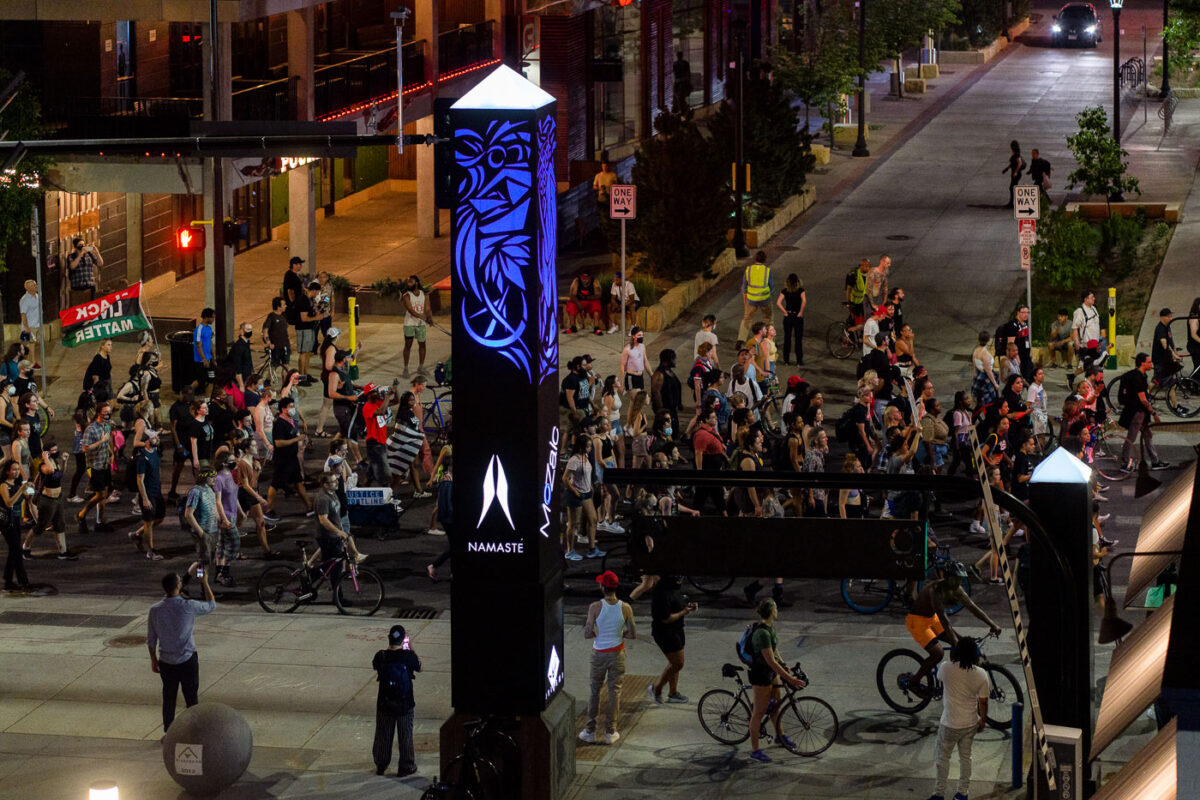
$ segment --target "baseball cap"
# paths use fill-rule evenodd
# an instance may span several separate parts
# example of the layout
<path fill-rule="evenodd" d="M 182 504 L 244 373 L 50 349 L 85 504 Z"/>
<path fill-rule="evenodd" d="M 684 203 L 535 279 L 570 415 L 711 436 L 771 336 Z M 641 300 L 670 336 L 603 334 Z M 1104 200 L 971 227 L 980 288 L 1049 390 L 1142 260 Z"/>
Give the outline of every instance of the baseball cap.
<path fill-rule="evenodd" d="M 1169 316 L 1173 315 L 1172 310 L 1168 307 L 1163 307 L 1158 314 L 1161 316 Z"/>
<path fill-rule="evenodd" d="M 322 287 L 319 282 L 315 280 L 308 282 L 306 289 L 311 290 L 318 290 Z"/>
<path fill-rule="evenodd" d="M 363 394 L 368 394 L 374 391 L 377 391 L 379 387 L 376 383 L 371 382 L 363 386 L 361 390 Z"/>
<path fill-rule="evenodd" d="M 401 625 L 398 624 L 391 627 L 388 636 L 389 644 L 394 645 L 398 645 L 402 643 L 406 635 L 406 629 Z"/>
<path fill-rule="evenodd" d="M 289 261 L 289 265 L 300 264 L 305 263 L 304 259 L 297 256 L 293 256 Z"/>
<path fill-rule="evenodd" d="M 798 375 L 794 375 L 789 377 L 787 381 L 787 389 L 793 389 L 805 381 Z"/>
<path fill-rule="evenodd" d="M 619 583 L 619 579 L 615 572 L 608 570 L 595 577 L 596 582 L 608 589 L 615 589 Z"/>
<path fill-rule="evenodd" d="M 331 338 L 337 338 L 341 333 L 340 329 L 335 326 L 331 326 L 327 331 L 327 335 Z"/>

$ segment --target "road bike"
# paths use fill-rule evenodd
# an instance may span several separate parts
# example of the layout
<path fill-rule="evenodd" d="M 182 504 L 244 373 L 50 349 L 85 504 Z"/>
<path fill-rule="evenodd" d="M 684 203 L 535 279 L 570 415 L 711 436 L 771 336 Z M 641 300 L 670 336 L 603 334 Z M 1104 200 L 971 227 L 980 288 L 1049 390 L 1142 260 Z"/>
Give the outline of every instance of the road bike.
<path fill-rule="evenodd" d="M 1186 376 L 1181 365 L 1179 370 L 1160 380 L 1151 377 L 1147 398 L 1153 406 L 1161 397 L 1173 415 L 1182 418 L 1190 418 L 1200 413 L 1200 378 L 1196 378 L 1200 369 Z M 1109 407 L 1115 410 L 1120 407 L 1111 403 L 1111 391 L 1113 386 L 1117 386 L 1127 376 L 1127 372 L 1105 387 L 1106 400 Z M 1120 397 L 1119 387 L 1116 396 Z"/>
<path fill-rule="evenodd" d="M 846 605 L 857 612 L 864 614 L 874 614 L 880 612 L 889 605 L 896 594 L 896 580 L 889 578 L 880 579 L 862 578 L 846 578 L 841 581 L 841 594 Z M 963 590 L 969 597 L 971 593 L 970 581 L 961 565 L 949 555 L 949 545 L 939 545 L 933 554 L 926 572 L 926 579 L 935 578 L 940 572 L 949 570 L 958 573 Z M 963 607 L 963 603 L 959 602 L 945 609 L 948 614 L 957 614 Z M 923 585 L 924 581 L 917 583 L 918 589 Z"/>
<path fill-rule="evenodd" d="M 487 717 L 464 725 L 467 736 L 463 751 L 450 762 L 443 771 L 440 781 L 429 786 L 421 796 L 421 800 L 505 800 L 521 797 L 521 751 L 515 740 L 504 730 L 505 723 L 496 717 Z"/>
<path fill-rule="evenodd" d="M 436 449 L 450 442 L 452 427 L 452 389 L 438 385 L 433 387 L 434 399 L 428 402 L 422 402 L 423 411 L 422 428 L 430 443 L 431 448 Z M 439 393 L 438 388 L 446 389 Z"/>
<path fill-rule="evenodd" d="M 826 342 L 831 355 L 838 359 L 846 359 L 857 353 L 861 355 L 862 350 L 861 329 L 852 313 L 849 313 L 844 321 L 835 321 L 828 326 L 826 334 Z M 848 307 L 847 303 L 841 305 Z M 859 330 L 853 330 L 856 326 Z"/>
<path fill-rule="evenodd" d="M 274 363 L 272 356 L 273 348 L 267 347 L 262 351 L 262 355 L 254 369 L 272 388 L 277 393 L 281 387 L 281 383 L 286 367 L 281 364 Z"/>
<path fill-rule="evenodd" d="M 346 554 L 322 561 L 317 567 L 311 569 L 306 566 L 308 560 L 307 541 L 297 541 L 300 554 L 300 564 L 295 566 L 279 564 L 269 566 L 261 573 L 256 586 L 256 595 L 261 608 L 270 613 L 290 613 L 302 604 L 310 604 L 316 601 L 320 588 L 328 581 L 331 585 L 334 604 L 342 615 L 369 616 L 377 612 L 384 600 L 384 584 L 377 572 L 360 566 Z"/>
<path fill-rule="evenodd" d="M 882 698 L 891 708 L 902 713 L 914 714 L 920 712 L 934 700 L 942 700 L 943 685 L 938 675 L 939 665 L 926 675 L 920 686 L 913 685 L 911 679 L 928 655 L 906 648 L 897 648 L 885 654 L 877 665 L 876 678 L 877 686 Z M 1012 716 L 1011 707 L 1014 703 L 1024 703 L 1023 691 L 1014 675 L 1005 667 L 990 663 L 982 649 L 986 639 L 996 638 L 996 634 L 991 633 L 979 640 L 980 652 L 979 666 L 988 674 L 989 686 L 988 709 L 986 719 L 988 725 L 997 730 L 1011 729 Z"/>
<path fill-rule="evenodd" d="M 777 702 L 773 697 L 761 722 L 760 739 L 774 742 L 774 737 L 768 732 L 770 719 L 778 707 L 781 733 L 780 744 L 796 755 L 815 756 L 826 751 L 836 739 L 839 731 L 839 721 L 836 713 L 830 704 L 818 697 L 798 695 L 799 690 L 784 684 L 784 698 Z M 738 745 L 750 737 L 750 720 L 753 703 L 752 685 L 742 679 L 744 667 L 726 662 L 722 668 L 722 677 L 733 680 L 738 687 L 736 692 L 723 689 L 713 689 L 703 694 L 697 706 L 698 719 L 706 733 L 722 744 Z M 797 662 L 790 670 L 791 674 L 811 685 Z"/>

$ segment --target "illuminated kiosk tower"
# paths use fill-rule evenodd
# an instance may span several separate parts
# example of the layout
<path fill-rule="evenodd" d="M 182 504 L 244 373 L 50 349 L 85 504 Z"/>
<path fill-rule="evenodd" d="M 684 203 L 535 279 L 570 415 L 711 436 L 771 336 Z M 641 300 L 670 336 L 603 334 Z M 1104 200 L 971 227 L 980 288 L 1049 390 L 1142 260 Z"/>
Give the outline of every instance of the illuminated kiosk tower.
<path fill-rule="evenodd" d="M 442 765 L 461 751 L 463 721 L 485 714 L 508 714 L 520 718 L 519 742 L 523 753 L 522 799 L 563 797 L 574 773 L 574 700 L 563 691 L 562 559 L 559 542 L 556 462 L 565 447 L 558 434 L 558 370 L 556 260 L 555 100 L 508 67 L 500 66 L 450 108 L 450 124 L 453 136 L 452 293 L 455 414 L 453 481 L 452 702 L 456 714 L 441 728 Z"/>

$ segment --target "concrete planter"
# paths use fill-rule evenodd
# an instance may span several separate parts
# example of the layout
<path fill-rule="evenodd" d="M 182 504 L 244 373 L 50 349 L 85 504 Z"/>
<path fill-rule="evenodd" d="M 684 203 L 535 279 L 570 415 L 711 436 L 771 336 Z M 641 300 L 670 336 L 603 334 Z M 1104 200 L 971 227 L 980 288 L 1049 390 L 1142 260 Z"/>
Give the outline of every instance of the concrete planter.
<path fill-rule="evenodd" d="M 1067 215 L 1081 214 L 1085 219 L 1107 219 L 1110 211 L 1126 217 L 1133 216 L 1140 207 L 1149 219 L 1162 219 L 1169 223 L 1179 222 L 1181 215 L 1181 202 L 1079 202 L 1077 203 L 1068 203 L 1065 208 Z"/>
<path fill-rule="evenodd" d="M 975 50 L 961 51 L 941 50 L 938 55 L 939 65 L 975 65 L 987 63 L 992 60 L 1030 27 L 1030 20 L 1026 18 L 1008 27 L 1010 35 L 1008 39 L 1001 36 L 985 47 Z"/>
<path fill-rule="evenodd" d="M 1131 334 L 1124 335 L 1118 334 L 1115 339 L 1117 354 L 1117 362 L 1119 367 L 1132 367 L 1134 358 L 1137 351 L 1135 340 L 1135 336 Z M 1145 350 L 1149 351 L 1148 345 Z"/>

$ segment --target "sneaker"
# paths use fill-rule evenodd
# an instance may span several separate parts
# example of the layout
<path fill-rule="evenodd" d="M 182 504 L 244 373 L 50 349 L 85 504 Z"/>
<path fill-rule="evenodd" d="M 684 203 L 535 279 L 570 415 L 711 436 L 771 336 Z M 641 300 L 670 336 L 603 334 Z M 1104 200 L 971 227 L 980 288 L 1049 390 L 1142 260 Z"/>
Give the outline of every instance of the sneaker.
<path fill-rule="evenodd" d="M 412 495 L 413 499 L 422 499 L 431 497 L 433 495 L 427 491 L 419 491 L 421 492 L 416 492 Z"/>
<path fill-rule="evenodd" d="M 86 519 L 77 517 L 78 533 L 82 535 L 89 534 L 90 532 L 87 524 Z"/>
<path fill-rule="evenodd" d="M 610 326 L 607 332 L 609 335 L 614 334 L 618 332 L 619 328 L 617 325 L 614 324 Z"/>
<path fill-rule="evenodd" d="M 662 704 L 664 701 L 660 693 L 655 693 L 653 685 L 647 685 L 647 691 L 652 701 L 657 704 Z"/>
<path fill-rule="evenodd" d="M 277 523 L 281 520 L 277 515 L 273 514 L 269 514 L 264 511 L 263 516 L 265 522 L 272 524 Z"/>
<path fill-rule="evenodd" d="M 584 556 L 573 550 L 565 554 L 565 559 L 569 561 L 582 561 Z"/>
<path fill-rule="evenodd" d="M 413 767 L 408 769 L 398 770 L 396 774 L 397 778 L 404 778 L 416 774 L 418 770 L 416 767 Z"/>
<path fill-rule="evenodd" d="M 141 529 L 138 530 L 131 531 L 127 534 L 129 539 L 134 542 L 139 552 L 145 552 Z"/>
<path fill-rule="evenodd" d="M 759 749 L 760 750 L 755 750 L 750 753 L 750 758 L 763 763 L 771 763 L 772 759 L 763 750 Z"/>
<path fill-rule="evenodd" d="M 594 733 L 584 729 L 578 736 L 579 740 L 593 745 L 597 741 Z"/>
<path fill-rule="evenodd" d="M 75 552 L 68 550 L 61 552 L 57 554 L 57 560 L 78 560 L 79 556 Z"/>
<path fill-rule="evenodd" d="M 988 579 L 988 583 L 994 585 L 1003 585 L 1004 583 L 1003 579 L 999 577 Z"/>
<path fill-rule="evenodd" d="M 616 731 L 605 734 L 604 744 L 611 745 L 617 742 L 620 738 L 620 733 Z"/>
<path fill-rule="evenodd" d="M 1119 543 L 1119 539 L 1111 539 L 1104 537 L 1099 537 L 1099 544 L 1105 548 L 1109 548 L 1113 547 Z"/>
<path fill-rule="evenodd" d="M 107 499 L 106 503 L 115 503 L 119 501 L 121 496 L 119 492 L 113 491 Z"/>
<path fill-rule="evenodd" d="M 1107 491 L 1110 486 L 1097 482 L 1095 486 L 1095 490 L 1102 492 Z"/>
<path fill-rule="evenodd" d="M 987 532 L 986 528 L 977 520 L 971 522 L 969 528 L 969 532 L 976 534 L 986 534 Z"/>
<path fill-rule="evenodd" d="M 1111 518 L 1111 514 L 1102 514 L 1097 517 L 1097 520 L 1101 523 L 1105 522 Z M 1104 541 L 1103 537 L 1101 537 L 1101 541 Z"/>
<path fill-rule="evenodd" d="M 233 580 L 230 575 L 226 574 L 222 574 L 217 576 L 217 582 L 226 587 L 232 587 L 235 585 Z"/>
<path fill-rule="evenodd" d="M 1171 468 L 1171 466 L 1168 462 L 1157 461 L 1151 463 L 1150 469 L 1155 471 L 1166 470 Z"/>
<path fill-rule="evenodd" d="M 666 701 L 667 703 L 685 704 L 689 702 L 689 699 L 684 695 L 678 692 L 673 694 L 669 694 Z"/>
<path fill-rule="evenodd" d="M 68 499 L 68 502 L 72 504 L 81 504 L 87 501 L 84 498 L 77 495 Z"/>
<path fill-rule="evenodd" d="M 600 336 L 604 335 L 604 331 L 600 328 L 596 327 L 593 332 L 595 336 Z"/>
<path fill-rule="evenodd" d="M 576 543 L 583 544 L 588 544 L 589 542 L 587 536 L 581 533 L 577 533 L 575 537 Z"/>
<path fill-rule="evenodd" d="M 1131 473 L 1135 470 L 1135 464 L 1133 459 L 1129 459 L 1125 464 L 1120 467 L 1121 471 L 1126 474 Z"/>
<path fill-rule="evenodd" d="M 776 738 L 776 742 L 782 746 L 790 750 L 794 749 L 796 745 L 786 734 L 779 733 Z"/>
<path fill-rule="evenodd" d="M 1098 492 L 1093 494 L 1093 499 L 1098 502 L 1108 502 L 1108 498 L 1104 495 Z"/>
<path fill-rule="evenodd" d="M 981 573 L 976 564 L 970 564 L 967 568 L 972 577 L 978 581 L 983 583 L 983 577 Z"/>
<path fill-rule="evenodd" d="M 447 534 L 444 530 L 437 528 L 431 528 L 425 532 L 429 535 L 440 536 L 444 536 Z"/>
<path fill-rule="evenodd" d="M 603 557 L 607 555 L 607 551 L 604 551 L 597 548 L 594 548 L 586 554 L 586 558 L 590 559 L 599 558 Z"/>
<path fill-rule="evenodd" d="M 22 547 L 22 554 L 23 558 L 27 560 L 32 558 L 32 551 L 30 548 L 26 548 Z"/>
<path fill-rule="evenodd" d="M 566 329 L 564 329 L 563 333 L 566 334 L 572 334 L 576 333 L 576 328 L 574 327 L 569 327 Z"/>
<path fill-rule="evenodd" d="M 157 551 L 153 549 L 146 550 L 146 559 L 154 561 L 159 561 L 164 559 L 163 555 Z"/>
<path fill-rule="evenodd" d="M 356 557 L 356 563 L 361 563 L 366 561 L 370 554 L 360 553 Z"/>

